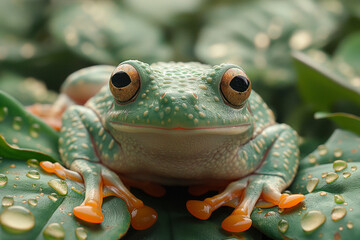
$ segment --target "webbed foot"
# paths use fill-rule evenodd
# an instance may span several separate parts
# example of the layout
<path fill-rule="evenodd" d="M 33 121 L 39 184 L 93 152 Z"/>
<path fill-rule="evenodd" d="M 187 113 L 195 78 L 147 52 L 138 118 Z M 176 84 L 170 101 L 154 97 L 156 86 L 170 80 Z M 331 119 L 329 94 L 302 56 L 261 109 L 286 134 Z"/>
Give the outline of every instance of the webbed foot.
<path fill-rule="evenodd" d="M 187 209 L 192 215 L 200 219 L 204 220 L 208 219 L 215 210 L 224 205 L 231 206 L 235 208 L 231 215 L 226 218 L 222 223 L 222 228 L 230 232 L 241 232 L 245 231 L 251 227 L 252 221 L 250 215 L 255 205 L 259 198 L 278 206 L 281 208 L 290 208 L 297 205 L 299 203 L 305 198 L 303 194 L 280 194 L 285 184 L 282 178 L 274 176 L 255 175 L 231 183 L 223 192 L 211 198 L 207 198 L 203 201 L 191 200 L 187 202 Z"/>
<path fill-rule="evenodd" d="M 85 221 L 93 223 L 101 223 L 104 218 L 101 209 L 103 198 L 109 196 L 115 196 L 124 200 L 131 215 L 131 224 L 134 229 L 139 230 L 143 230 L 152 226 L 157 221 L 157 212 L 153 209 L 143 204 L 143 202 L 132 195 L 122 182 L 118 175 L 109 170 L 104 166 L 84 160 L 77 160 L 73 162 L 72 167 L 75 171 L 70 170 L 65 168 L 58 163 L 53 163 L 45 161 L 40 163 L 41 167 L 47 172 L 54 173 L 59 177 L 63 179 L 67 178 L 68 179 L 79 182 L 84 183 L 85 187 L 85 199 L 81 205 L 73 208 L 73 212 L 75 216 Z M 164 193 L 161 188 L 154 184 L 149 183 L 150 189 L 155 189 L 156 191 L 155 195 L 160 195 Z"/>

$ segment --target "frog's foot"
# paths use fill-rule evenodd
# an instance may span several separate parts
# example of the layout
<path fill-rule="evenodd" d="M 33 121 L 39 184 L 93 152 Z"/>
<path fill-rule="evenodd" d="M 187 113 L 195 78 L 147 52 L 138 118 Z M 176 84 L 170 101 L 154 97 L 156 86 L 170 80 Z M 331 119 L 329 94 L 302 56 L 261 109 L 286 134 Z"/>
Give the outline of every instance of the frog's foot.
<path fill-rule="evenodd" d="M 149 195 L 155 197 L 161 197 L 165 195 L 166 191 L 164 187 L 158 184 L 146 181 L 140 181 L 127 178 L 121 178 L 122 181 L 126 186 L 133 187 L 140 189 Z"/>
<path fill-rule="evenodd" d="M 49 104 L 33 104 L 35 105 L 28 106 L 26 107 L 27 111 L 40 118 L 46 123 L 56 130 L 60 130 L 62 123 L 61 119 L 63 111 L 53 113 L 52 108 L 53 106 Z"/>
<path fill-rule="evenodd" d="M 41 167 L 47 172 L 54 173 L 58 176 L 63 179 L 67 178 L 79 182 L 84 183 L 85 187 L 85 199 L 81 205 L 74 208 L 73 212 L 75 216 L 85 221 L 93 223 L 101 223 L 104 218 L 101 209 L 103 198 L 107 196 L 115 196 L 124 200 L 131 215 L 131 224 L 134 229 L 139 230 L 143 230 L 152 226 L 157 221 L 157 214 L 155 210 L 143 204 L 143 202 L 131 194 L 121 181 L 118 175 L 109 170 L 105 167 L 85 160 L 77 160 L 73 162 L 72 167 L 75 171 L 68 170 L 57 163 L 45 162 L 40 163 Z"/>
<path fill-rule="evenodd" d="M 204 220 L 208 219 L 215 210 L 224 205 L 231 206 L 235 206 L 233 213 L 222 222 L 222 228 L 230 232 L 242 232 L 250 228 L 252 224 L 252 220 L 250 219 L 250 215 L 256 203 L 261 196 L 264 200 L 277 205 L 281 208 L 289 208 L 294 206 L 301 202 L 304 198 L 304 195 L 300 194 L 295 194 L 291 195 L 285 194 L 280 194 L 285 184 L 281 177 L 269 176 L 255 175 L 232 183 L 221 193 L 213 197 L 207 198 L 203 201 L 199 201 L 191 200 L 187 202 L 187 209 L 192 215 L 200 219 Z"/>

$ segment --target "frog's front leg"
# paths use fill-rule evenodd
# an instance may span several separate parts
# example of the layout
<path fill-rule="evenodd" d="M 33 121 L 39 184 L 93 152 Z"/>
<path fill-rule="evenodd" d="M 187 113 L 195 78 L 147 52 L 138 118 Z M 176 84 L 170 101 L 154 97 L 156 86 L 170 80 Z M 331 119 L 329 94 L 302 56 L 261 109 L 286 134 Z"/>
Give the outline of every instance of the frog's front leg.
<path fill-rule="evenodd" d="M 134 228 L 139 230 L 148 228 L 155 223 L 157 216 L 156 211 L 151 208 L 144 205 L 142 201 L 133 196 L 120 180 L 119 176 L 101 164 L 101 161 L 104 156 L 113 156 L 122 152 L 119 145 L 115 143 L 112 137 L 103 127 L 97 116 L 91 109 L 80 106 L 72 106 L 64 113 L 63 120 L 64 125 L 61 130 L 61 136 L 59 140 L 60 150 L 63 162 L 72 170 L 67 170 L 59 164 L 54 164 L 47 162 L 40 164 L 46 171 L 55 173 L 62 178 L 68 178 L 80 182 L 84 182 L 85 188 L 85 198 L 82 204 L 73 209 L 74 215 L 79 218 L 88 222 L 99 223 L 103 221 L 103 216 L 101 211 L 101 207 L 103 199 L 103 188 L 111 191 L 113 195 L 123 199 L 126 203 L 131 216 L 131 223 Z M 106 151 L 103 151 L 102 146 L 106 147 Z"/>
<path fill-rule="evenodd" d="M 296 194 L 290 195 L 281 193 L 285 188 L 289 186 L 296 173 L 298 162 L 298 158 L 297 137 L 295 131 L 286 125 L 282 124 L 269 127 L 239 150 L 239 154 L 248 158 L 248 160 L 262 158 L 263 160 L 259 167 L 250 175 L 228 185 L 226 189 L 221 193 L 213 197 L 205 199 L 204 201 L 196 201 L 192 200 L 187 202 L 187 207 L 190 213 L 196 217 L 204 220 L 209 218 L 212 212 L 221 206 L 236 202 L 235 209 L 232 214 L 223 221 L 222 226 L 225 230 L 232 232 L 241 232 L 246 230 L 250 227 L 252 223 L 250 215 L 259 197 L 282 208 L 289 208 L 294 206 L 301 202 L 305 197 L 301 194 Z"/>

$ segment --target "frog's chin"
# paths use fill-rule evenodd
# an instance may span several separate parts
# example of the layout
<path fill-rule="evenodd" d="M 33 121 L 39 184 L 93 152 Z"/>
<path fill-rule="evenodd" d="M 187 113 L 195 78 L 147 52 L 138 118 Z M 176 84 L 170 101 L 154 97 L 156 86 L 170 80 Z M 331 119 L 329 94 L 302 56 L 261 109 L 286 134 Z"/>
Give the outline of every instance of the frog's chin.
<path fill-rule="evenodd" d="M 252 131 L 252 125 L 249 123 L 240 124 L 236 125 L 218 126 L 201 127 L 191 128 L 186 128 L 181 126 L 170 128 L 164 128 L 155 126 L 139 125 L 134 125 L 122 123 L 111 121 L 110 126 L 117 131 L 131 133 L 150 133 L 165 134 L 186 135 L 199 134 L 204 135 L 202 134 L 227 135 L 237 135 L 247 133 Z"/>

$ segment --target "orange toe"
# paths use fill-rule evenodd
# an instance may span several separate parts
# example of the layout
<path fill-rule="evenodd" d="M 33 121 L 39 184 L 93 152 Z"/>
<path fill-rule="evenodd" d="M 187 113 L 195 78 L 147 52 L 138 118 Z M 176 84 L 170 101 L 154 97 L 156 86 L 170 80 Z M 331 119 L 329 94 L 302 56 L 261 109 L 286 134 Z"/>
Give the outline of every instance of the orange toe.
<path fill-rule="evenodd" d="M 293 195 L 289 195 L 281 199 L 278 205 L 280 209 L 281 208 L 290 208 L 296 205 L 301 202 L 301 201 L 305 199 L 305 196 L 301 194 L 291 194 Z"/>
<path fill-rule="evenodd" d="M 52 162 L 46 161 L 42 161 L 41 160 L 40 165 L 46 172 L 50 173 L 54 173 L 55 171 L 55 166 Z"/>
<path fill-rule="evenodd" d="M 225 219 L 222 223 L 222 228 L 227 231 L 232 232 L 242 232 L 247 230 L 251 227 L 252 223 L 252 221 L 249 217 L 241 215 L 231 215 Z"/>
<path fill-rule="evenodd" d="M 101 211 L 101 208 L 97 208 L 93 206 L 87 205 L 89 206 L 83 205 L 73 208 L 73 212 L 76 217 L 85 221 L 93 223 L 101 223 L 104 219 L 103 215 Z"/>
<path fill-rule="evenodd" d="M 203 201 L 193 200 L 189 200 L 188 202 L 187 200 L 186 206 L 189 212 L 194 216 L 199 219 L 204 220 L 208 219 L 211 215 L 212 211 L 211 206 L 207 203 Z"/>
<path fill-rule="evenodd" d="M 141 208 L 134 209 L 131 213 L 131 224 L 134 229 L 139 230 L 144 230 L 152 226 L 156 221 L 158 216 L 156 211 L 154 209 L 147 206 L 144 206 Z"/>

